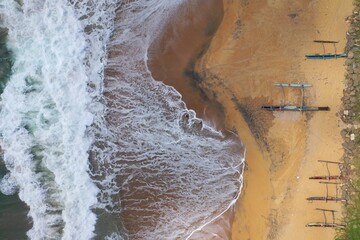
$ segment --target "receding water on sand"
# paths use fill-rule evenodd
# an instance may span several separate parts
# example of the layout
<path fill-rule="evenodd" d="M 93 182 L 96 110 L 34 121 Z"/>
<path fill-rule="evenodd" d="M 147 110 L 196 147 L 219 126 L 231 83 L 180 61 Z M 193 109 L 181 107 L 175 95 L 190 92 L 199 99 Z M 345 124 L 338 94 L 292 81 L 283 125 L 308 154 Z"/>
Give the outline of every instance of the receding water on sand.
<path fill-rule="evenodd" d="M 181 93 L 182 99 L 186 103 L 187 107 L 195 110 L 197 115 L 218 129 L 223 129 L 223 116 L 222 107 L 218 104 L 210 100 L 206 96 L 198 86 L 198 83 L 204 80 L 201 76 L 194 71 L 194 67 L 196 60 L 202 56 L 206 51 L 215 32 L 221 22 L 223 15 L 223 10 L 222 1 L 212 0 L 200 0 L 196 1 L 184 1 L 182 5 L 178 8 L 176 15 L 172 16 L 167 23 L 159 36 L 152 44 L 149 50 L 149 66 L 152 75 L 155 80 L 161 81 L 168 85 L 172 86 Z"/>
<path fill-rule="evenodd" d="M 127 2 L 105 1 L 78 1 L 70 3 L 46 1 L 0 4 L 0 11 L 4 27 L 9 29 L 8 47 L 14 54 L 12 73 L 1 97 L 0 127 L 1 147 L 4 151 L 4 162 L 8 172 L 1 184 L 3 193 L 10 195 L 16 192 L 29 208 L 28 217 L 32 224 L 27 234 L 30 239 L 89 239 L 93 237 L 116 239 L 167 239 L 186 238 L 194 231 L 224 212 L 237 199 L 242 183 L 243 158 L 244 150 L 242 145 L 236 138 L 225 136 L 198 117 L 195 111 L 187 109 L 180 95 L 174 88 L 154 80 L 147 65 L 150 46 L 157 38 L 165 25 L 176 13 L 183 1 L 136 0 Z"/>

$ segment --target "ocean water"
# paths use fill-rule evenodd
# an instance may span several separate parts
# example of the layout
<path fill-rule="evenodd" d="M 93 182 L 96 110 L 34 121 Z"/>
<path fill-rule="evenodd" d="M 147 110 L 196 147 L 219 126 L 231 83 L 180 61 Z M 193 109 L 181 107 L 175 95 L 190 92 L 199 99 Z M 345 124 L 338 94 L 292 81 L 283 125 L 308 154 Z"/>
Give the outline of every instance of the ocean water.
<path fill-rule="evenodd" d="M 183 1 L 151 0 L 130 0 L 126 1 L 106 0 L 91 1 L 1 0 L 0 5 L 0 26 L 7 29 L 6 49 L 11 53 L 11 71 L 3 82 L 5 87 L 0 99 L 0 142 L 3 153 L 0 189 L 3 197 L 14 204 L 21 205 L 16 198 L 27 204 L 16 213 L 28 212 L 21 230 L 31 239 L 186 239 L 194 232 L 227 210 L 238 198 L 242 184 L 244 148 L 235 137 L 212 128 L 196 116 L 195 112 L 186 108 L 180 94 L 173 88 L 153 79 L 147 65 L 147 51 L 165 24 Z M 10 227 L 3 235 L 4 239 L 11 237 Z"/>

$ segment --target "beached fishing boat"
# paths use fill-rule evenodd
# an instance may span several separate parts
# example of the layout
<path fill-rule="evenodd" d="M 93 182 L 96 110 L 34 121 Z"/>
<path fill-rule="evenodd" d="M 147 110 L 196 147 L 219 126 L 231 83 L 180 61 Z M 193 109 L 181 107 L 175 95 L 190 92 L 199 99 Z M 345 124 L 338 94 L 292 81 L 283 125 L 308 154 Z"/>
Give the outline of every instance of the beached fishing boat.
<path fill-rule="evenodd" d="M 344 176 L 338 175 L 334 175 L 336 176 L 315 176 L 309 177 L 309 179 L 314 180 L 343 180 L 347 178 Z"/>
<path fill-rule="evenodd" d="M 273 86 L 284 87 L 302 87 L 300 88 L 312 87 L 312 85 L 310 84 L 296 84 L 280 83 L 274 83 Z"/>
<path fill-rule="evenodd" d="M 311 201 L 331 201 L 342 202 L 346 202 L 346 199 L 337 197 L 333 197 L 327 196 L 329 197 L 310 197 L 306 198 L 306 200 Z"/>
<path fill-rule="evenodd" d="M 345 225 L 341 224 L 331 223 L 315 222 L 314 223 L 310 223 L 305 225 L 305 227 L 322 227 L 337 228 L 345 228 Z"/>
<path fill-rule="evenodd" d="M 265 105 L 261 106 L 261 109 L 269 111 L 318 111 L 328 111 L 331 109 L 328 107 L 312 107 L 304 105 L 304 89 L 312 86 L 311 84 L 299 83 L 300 84 L 286 83 L 275 83 L 272 85 L 280 87 L 292 87 L 301 88 L 302 96 L 302 102 L 301 106 L 285 105 Z M 285 95 L 284 93 L 283 91 L 283 95 Z"/>
<path fill-rule="evenodd" d="M 300 106 L 284 106 L 280 105 L 276 106 L 267 105 L 263 105 L 262 107 L 261 105 L 261 109 L 269 111 L 328 111 L 331 109 L 328 107 L 318 107 Z"/>
<path fill-rule="evenodd" d="M 309 55 L 305 55 L 306 58 L 311 59 L 330 59 L 343 58 L 347 57 L 347 54 L 346 53 L 342 53 L 340 54 L 317 54 Z"/>
<path fill-rule="evenodd" d="M 347 54 L 345 53 L 337 53 L 336 44 L 339 41 L 327 40 L 314 40 L 315 43 L 321 43 L 323 48 L 323 54 L 317 54 L 305 55 L 306 58 L 311 59 L 334 59 L 347 57 Z M 325 44 L 333 44 L 335 53 L 325 53 Z"/>
<path fill-rule="evenodd" d="M 309 223 L 304 226 L 309 227 L 323 227 L 340 228 L 344 228 L 345 226 L 346 225 L 336 223 L 335 214 L 338 211 L 331 209 L 316 208 L 315 210 L 321 211 L 323 212 L 324 222 L 315 222 Z M 332 217 L 332 221 L 330 224 L 327 220 L 327 216 L 326 213 L 329 213 L 330 212 Z"/>

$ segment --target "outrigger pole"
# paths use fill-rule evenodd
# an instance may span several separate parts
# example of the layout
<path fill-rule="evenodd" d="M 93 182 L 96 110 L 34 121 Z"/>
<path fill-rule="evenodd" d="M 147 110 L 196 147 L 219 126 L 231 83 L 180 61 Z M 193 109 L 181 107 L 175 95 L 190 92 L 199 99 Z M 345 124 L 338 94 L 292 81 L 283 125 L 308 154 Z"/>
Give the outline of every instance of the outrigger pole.
<path fill-rule="evenodd" d="M 322 227 L 339 228 L 345 228 L 345 225 L 343 224 L 337 224 L 335 221 L 335 212 L 337 212 L 336 210 L 324 209 L 320 208 L 316 208 L 315 210 L 322 211 L 323 213 L 324 218 L 324 222 L 317 222 L 306 224 L 305 227 Z M 327 221 L 326 212 L 331 212 L 332 214 L 332 223 L 328 223 Z"/>
<path fill-rule="evenodd" d="M 335 164 L 341 165 L 342 163 L 341 162 L 337 162 L 325 160 L 318 160 L 318 162 L 322 162 L 326 163 Z"/>
<path fill-rule="evenodd" d="M 338 195 L 338 185 L 342 183 L 334 182 L 318 182 L 321 184 L 326 184 L 326 196 L 328 199 L 328 191 L 329 193 L 328 186 L 330 184 L 334 184 L 336 188 L 335 202 L 336 200 L 336 203 L 338 198 L 339 200 Z"/>
<path fill-rule="evenodd" d="M 335 51 L 335 54 L 337 54 L 336 43 L 340 42 L 339 41 L 319 40 L 314 40 L 315 43 L 321 43 L 323 47 L 324 53 L 325 55 L 325 45 L 323 44 L 328 43 L 332 43 L 334 47 Z"/>
<path fill-rule="evenodd" d="M 312 87 L 312 85 L 310 84 L 295 84 L 289 83 L 291 84 L 287 83 L 274 83 L 273 86 L 282 87 L 283 97 L 285 100 L 285 95 L 283 87 L 290 87 L 301 88 L 302 94 L 302 103 L 301 107 L 304 107 L 304 88 Z"/>
<path fill-rule="evenodd" d="M 343 163 L 330 161 L 324 160 L 318 160 L 318 162 L 321 162 L 326 163 L 327 173 L 328 171 L 328 176 L 315 176 L 309 177 L 309 179 L 322 180 L 341 180 L 346 179 L 346 177 L 341 175 L 331 175 L 330 172 L 328 164 L 335 164 L 340 165 Z"/>

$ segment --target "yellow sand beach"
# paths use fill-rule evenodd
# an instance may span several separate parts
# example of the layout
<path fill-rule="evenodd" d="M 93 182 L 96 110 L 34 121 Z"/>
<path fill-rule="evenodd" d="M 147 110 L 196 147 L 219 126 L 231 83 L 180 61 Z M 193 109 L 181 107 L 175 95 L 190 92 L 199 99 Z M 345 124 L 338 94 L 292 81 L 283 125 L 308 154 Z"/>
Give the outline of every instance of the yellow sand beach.
<path fill-rule="evenodd" d="M 342 125 L 338 114 L 344 87 L 344 59 L 320 60 L 306 60 L 304 54 L 320 53 L 324 51 L 322 45 L 312 40 L 335 40 L 340 42 L 336 46 L 337 52 L 343 52 L 346 42 L 346 32 L 348 28 L 345 18 L 351 14 L 353 7 L 351 0 L 290 0 L 280 1 L 274 0 L 240 1 L 224 0 L 224 18 L 207 52 L 197 64 L 196 69 L 206 79 L 200 83 L 207 96 L 216 100 L 224 106 L 226 127 L 236 131 L 245 145 L 247 166 L 242 194 L 236 206 L 235 217 L 232 230 L 232 239 L 302 239 L 332 239 L 335 233 L 333 229 L 306 228 L 305 223 L 323 221 L 323 214 L 314 208 L 326 208 L 341 211 L 341 203 L 309 202 L 305 199 L 310 196 L 324 196 L 326 192 L 325 185 L 307 178 L 311 176 L 326 174 L 325 163 L 318 163 L 319 159 L 339 161 L 343 153 L 341 133 Z M 278 82 L 287 83 L 308 83 L 314 86 L 304 91 L 305 104 L 311 106 L 329 106 L 331 110 L 327 112 L 302 113 L 298 112 L 267 112 L 260 109 L 262 104 L 301 104 L 302 96 L 300 89 L 282 89 L 271 85 Z M 325 44 L 326 53 L 335 51 L 331 44 Z M 333 187 L 329 185 L 329 195 L 335 195 Z M 330 170 L 335 174 L 339 171 L 336 166 Z M 341 216 L 338 212 L 336 216 L 338 222 Z"/>

